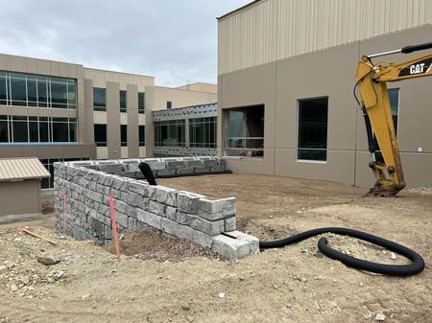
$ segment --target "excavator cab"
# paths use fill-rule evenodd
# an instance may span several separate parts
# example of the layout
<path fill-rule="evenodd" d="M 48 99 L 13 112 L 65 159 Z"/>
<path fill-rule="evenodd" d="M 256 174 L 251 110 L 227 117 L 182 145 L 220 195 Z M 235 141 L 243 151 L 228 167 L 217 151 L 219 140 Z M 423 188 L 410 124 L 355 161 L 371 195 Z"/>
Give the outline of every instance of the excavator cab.
<path fill-rule="evenodd" d="M 404 178 L 400 155 L 387 87 L 387 82 L 394 82 L 414 78 L 432 76 L 432 53 L 402 62 L 373 63 L 372 59 L 378 57 L 400 53 L 407 54 L 432 48 L 432 42 L 418 45 L 404 47 L 400 49 L 371 55 L 363 56 L 358 63 L 356 76 L 355 95 L 364 115 L 369 147 L 372 159 L 369 165 L 373 172 L 377 183 L 369 190 L 368 196 L 394 196 L 406 186 Z M 377 154 L 379 150 L 381 155 Z"/>

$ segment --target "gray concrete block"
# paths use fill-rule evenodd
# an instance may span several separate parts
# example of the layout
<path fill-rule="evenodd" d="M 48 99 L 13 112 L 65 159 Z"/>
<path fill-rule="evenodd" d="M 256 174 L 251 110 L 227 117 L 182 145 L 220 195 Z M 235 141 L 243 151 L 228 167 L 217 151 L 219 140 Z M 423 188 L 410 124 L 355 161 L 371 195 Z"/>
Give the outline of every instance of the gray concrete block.
<path fill-rule="evenodd" d="M 177 206 L 179 211 L 191 214 L 197 214 L 198 207 L 200 198 L 205 200 L 206 196 L 198 194 L 191 193 L 186 191 L 179 191 L 177 194 Z"/>
<path fill-rule="evenodd" d="M 195 216 L 190 216 L 192 217 L 190 226 L 194 229 L 205 233 L 209 235 L 214 236 L 224 232 L 225 228 L 224 224 L 224 220 L 214 221 L 208 221 L 199 217 Z"/>
<path fill-rule="evenodd" d="M 125 228 L 128 226 L 128 217 L 127 215 L 123 213 L 117 212 L 115 215 L 118 226 L 119 225 Z"/>
<path fill-rule="evenodd" d="M 194 173 L 194 167 L 182 167 L 177 169 L 177 173 L 175 174 L 180 175 L 193 175 Z"/>
<path fill-rule="evenodd" d="M 149 207 L 149 212 L 150 212 L 159 216 L 163 217 L 167 216 L 165 214 L 166 205 L 152 200 L 150 200 Z"/>
<path fill-rule="evenodd" d="M 233 231 L 236 230 L 236 218 L 237 217 L 234 216 L 224 219 L 225 225 L 225 232 Z"/>
<path fill-rule="evenodd" d="M 233 260 L 241 258 L 250 255 L 259 253 L 259 247 L 258 249 L 259 240 L 255 237 L 242 233 L 238 231 L 232 231 L 236 233 L 229 236 L 225 234 L 218 235 L 213 237 L 212 250 L 228 260 Z"/>
<path fill-rule="evenodd" d="M 170 219 L 171 220 L 176 222 L 177 220 L 177 209 L 175 207 L 167 206 L 165 212 L 166 218 Z"/>
<path fill-rule="evenodd" d="M 182 239 L 191 240 L 192 240 L 192 233 L 193 231 L 191 227 L 183 225 L 179 225 L 178 223 L 165 218 L 163 218 L 162 221 L 162 226 L 161 230 L 164 232 Z"/>
<path fill-rule="evenodd" d="M 162 186 L 158 185 L 155 189 L 155 192 L 152 198 L 158 202 L 166 204 L 172 206 L 177 206 L 177 192 L 179 192 L 175 189 Z"/>
<path fill-rule="evenodd" d="M 197 244 L 207 248 L 211 248 L 213 240 L 213 237 L 202 232 L 197 230 L 192 230 L 192 241 Z"/>
<path fill-rule="evenodd" d="M 161 176 L 159 177 L 170 176 L 176 175 L 176 169 L 160 169 L 162 170 L 157 170 L 154 172 L 155 176 L 156 177 Z"/>
<path fill-rule="evenodd" d="M 195 167 L 194 169 L 194 173 L 197 174 L 205 174 L 210 173 L 210 167 Z"/>
<path fill-rule="evenodd" d="M 162 217 L 150 212 L 138 209 L 137 212 L 137 219 L 138 221 L 148 225 L 159 230 L 161 230 L 161 223 Z M 139 226 L 139 222 L 137 225 Z"/>
<path fill-rule="evenodd" d="M 188 225 L 190 226 L 191 222 L 194 217 L 195 216 L 182 212 L 178 211 L 176 216 L 176 220 L 179 224 Z"/>
<path fill-rule="evenodd" d="M 229 198 L 222 199 L 216 200 L 211 200 L 203 198 L 198 201 L 198 214 L 199 216 L 208 220 L 213 221 L 234 216 L 236 211 L 235 204 L 236 200 L 233 196 Z"/>
<path fill-rule="evenodd" d="M 127 191 L 128 191 L 147 197 L 149 192 L 149 184 L 145 182 L 139 181 L 130 181 L 128 184 Z"/>

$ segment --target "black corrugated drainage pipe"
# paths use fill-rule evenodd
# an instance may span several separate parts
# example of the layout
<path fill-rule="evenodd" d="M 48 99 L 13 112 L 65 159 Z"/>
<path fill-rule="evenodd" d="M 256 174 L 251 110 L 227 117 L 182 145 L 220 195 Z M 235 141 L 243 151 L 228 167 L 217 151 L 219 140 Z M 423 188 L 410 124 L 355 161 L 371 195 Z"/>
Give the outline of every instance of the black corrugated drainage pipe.
<path fill-rule="evenodd" d="M 411 260 L 411 264 L 405 265 L 391 265 L 375 263 L 360 259 L 344 254 L 329 247 L 328 242 L 326 238 L 321 238 L 318 242 L 318 248 L 322 253 L 332 259 L 340 261 L 346 265 L 353 268 L 386 275 L 397 276 L 409 276 L 417 274 L 423 271 L 425 264 L 423 258 L 416 252 L 400 244 L 363 232 L 347 228 L 333 227 L 315 229 L 300 233 L 293 236 L 281 239 L 269 241 L 260 241 L 258 246 L 262 249 L 279 248 L 291 244 L 296 243 L 311 237 L 326 233 L 331 233 L 349 236 L 370 242 L 390 250 Z"/>

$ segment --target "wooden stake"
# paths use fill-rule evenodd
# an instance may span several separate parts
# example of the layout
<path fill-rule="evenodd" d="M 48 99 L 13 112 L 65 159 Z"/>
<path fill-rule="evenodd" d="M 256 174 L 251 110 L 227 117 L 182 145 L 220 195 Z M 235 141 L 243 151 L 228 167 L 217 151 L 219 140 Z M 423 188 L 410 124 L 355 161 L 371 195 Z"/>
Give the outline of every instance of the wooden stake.
<path fill-rule="evenodd" d="M 40 239 L 48 242 L 54 245 L 56 245 L 58 244 L 54 241 L 48 239 L 39 235 L 28 230 L 24 228 L 19 229 L 20 232 L 23 232 L 32 236 L 36 237 Z"/>

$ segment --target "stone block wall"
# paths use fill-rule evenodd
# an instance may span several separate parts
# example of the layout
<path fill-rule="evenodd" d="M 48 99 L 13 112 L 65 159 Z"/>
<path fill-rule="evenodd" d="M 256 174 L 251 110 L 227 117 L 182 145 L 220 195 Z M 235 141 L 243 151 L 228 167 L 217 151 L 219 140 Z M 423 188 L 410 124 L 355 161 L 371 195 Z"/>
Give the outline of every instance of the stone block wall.
<path fill-rule="evenodd" d="M 135 230 L 150 226 L 165 233 L 194 242 L 202 246 L 212 248 L 227 258 L 234 259 L 245 255 L 244 250 L 248 249 L 250 253 L 258 253 L 258 239 L 236 232 L 235 197 L 216 200 L 212 200 L 203 195 L 185 191 L 181 191 L 160 185 L 152 186 L 140 179 L 141 175 L 137 165 L 142 161 L 147 162 L 156 176 L 210 173 L 216 173 L 226 170 L 225 160 L 214 157 L 184 157 L 186 158 L 141 159 L 55 163 L 54 168 L 56 227 L 57 231 L 69 235 L 78 240 L 91 239 L 102 242 L 112 239 L 112 233 L 109 200 L 112 194 L 118 230 Z M 232 244 L 221 246 L 227 239 L 232 240 Z M 226 233 L 232 233 L 229 237 Z"/>

